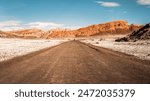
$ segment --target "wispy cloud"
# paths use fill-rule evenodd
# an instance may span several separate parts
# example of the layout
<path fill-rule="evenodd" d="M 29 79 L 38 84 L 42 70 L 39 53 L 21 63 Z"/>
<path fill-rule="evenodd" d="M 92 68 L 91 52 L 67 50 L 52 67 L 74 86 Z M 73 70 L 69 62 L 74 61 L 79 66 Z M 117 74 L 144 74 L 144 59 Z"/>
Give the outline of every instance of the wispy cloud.
<path fill-rule="evenodd" d="M 12 21 L 8 21 L 0 22 L 0 30 L 8 31 L 13 30 L 15 30 L 18 29 L 16 30 L 23 29 L 23 26 L 22 26 L 20 21 L 16 21 L 10 20 Z"/>
<path fill-rule="evenodd" d="M 8 21 L 0 22 L 0 30 L 7 31 L 15 30 L 28 29 L 36 28 L 37 29 L 47 30 L 55 28 L 60 28 L 65 26 L 63 24 L 59 24 L 50 22 L 37 22 L 23 23 L 20 21 L 16 21 L 10 20 L 12 21 Z"/>
<path fill-rule="evenodd" d="M 27 27 L 32 28 L 36 28 L 46 30 L 56 28 L 60 28 L 64 26 L 63 24 L 59 24 L 50 22 L 30 22 L 32 23 L 28 23 L 27 26 Z"/>
<path fill-rule="evenodd" d="M 47 31 L 48 30 L 60 28 L 64 29 L 68 28 L 66 29 L 77 29 L 81 27 L 82 26 L 65 26 L 64 24 L 60 24 L 51 22 L 36 22 L 24 23 L 20 21 L 16 21 L 12 20 L 10 21 L 8 21 L 0 22 L 0 30 L 5 31 L 19 30 L 26 29 L 41 29 Z"/>
<path fill-rule="evenodd" d="M 141 5 L 148 5 L 146 6 L 150 5 L 150 0 L 137 0 L 137 3 Z"/>
<path fill-rule="evenodd" d="M 99 6 L 108 7 L 119 7 L 121 5 L 119 3 L 115 2 L 107 2 L 101 1 L 97 1 L 95 2 L 101 5 Z"/>
<path fill-rule="evenodd" d="M 0 22 L 0 26 L 7 26 L 5 27 L 10 26 L 17 26 L 21 24 L 21 22 L 20 21 L 16 21 L 10 20 L 12 21 L 8 21 Z"/>
<path fill-rule="evenodd" d="M 74 30 L 84 27 L 82 26 L 65 26 L 62 28 Z"/>

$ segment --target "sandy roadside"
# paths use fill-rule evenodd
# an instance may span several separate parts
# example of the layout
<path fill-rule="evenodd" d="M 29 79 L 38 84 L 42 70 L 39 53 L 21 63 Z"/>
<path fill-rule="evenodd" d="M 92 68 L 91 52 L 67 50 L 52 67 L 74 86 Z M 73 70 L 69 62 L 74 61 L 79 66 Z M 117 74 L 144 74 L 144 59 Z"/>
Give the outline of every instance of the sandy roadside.
<path fill-rule="evenodd" d="M 150 40 L 141 41 L 133 42 L 115 42 L 116 37 L 114 38 L 97 38 L 83 39 L 80 41 L 87 43 L 89 43 L 93 45 L 102 47 L 112 49 L 112 50 L 121 52 L 131 55 L 133 55 L 141 59 L 146 60 L 150 60 Z"/>
<path fill-rule="evenodd" d="M 51 47 L 62 43 L 66 41 L 68 40 L 55 40 L 57 39 L 50 40 L 45 40 L 39 39 L 33 40 L 27 39 L 29 40 L 23 39 L 18 39 L 4 38 L 0 38 L 0 61 L 4 61 L 10 59 L 14 57 L 23 55 L 36 51 L 40 50 L 44 48 Z"/>

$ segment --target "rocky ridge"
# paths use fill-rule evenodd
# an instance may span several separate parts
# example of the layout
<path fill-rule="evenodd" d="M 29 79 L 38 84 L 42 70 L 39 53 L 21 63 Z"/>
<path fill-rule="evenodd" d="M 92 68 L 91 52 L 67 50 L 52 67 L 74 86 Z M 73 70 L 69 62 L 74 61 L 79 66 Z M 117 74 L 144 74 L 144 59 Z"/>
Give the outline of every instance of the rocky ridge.
<path fill-rule="evenodd" d="M 116 40 L 116 41 L 120 41 L 118 42 L 123 41 L 132 41 L 145 40 L 150 39 L 150 23 L 147 24 L 141 28 L 139 30 L 135 31 L 126 37 L 121 38 Z"/>
<path fill-rule="evenodd" d="M 47 37 L 85 37 L 89 36 L 102 35 L 114 35 L 123 34 L 127 34 L 139 29 L 140 28 L 142 27 L 134 24 L 129 25 L 127 21 L 119 20 L 120 21 L 115 21 L 102 24 L 94 25 L 82 28 L 76 30 L 66 31 L 54 31 Z"/>
<path fill-rule="evenodd" d="M 85 37 L 94 36 L 111 35 L 123 35 L 128 34 L 139 29 L 140 27 L 141 29 L 141 26 L 133 24 L 129 25 L 127 21 L 121 20 L 117 20 L 119 21 L 114 21 L 106 23 L 101 24 L 93 25 L 86 27 L 81 28 L 76 30 L 62 29 L 53 29 L 46 32 L 39 29 L 27 29 L 15 31 L 10 31 L 2 35 L 1 33 L 0 36 L 0 37 L 4 37 L 5 35 L 5 37 L 9 36 L 9 37 L 26 38 L 47 38 L 47 39 L 51 38 L 55 38 L 72 37 Z"/>

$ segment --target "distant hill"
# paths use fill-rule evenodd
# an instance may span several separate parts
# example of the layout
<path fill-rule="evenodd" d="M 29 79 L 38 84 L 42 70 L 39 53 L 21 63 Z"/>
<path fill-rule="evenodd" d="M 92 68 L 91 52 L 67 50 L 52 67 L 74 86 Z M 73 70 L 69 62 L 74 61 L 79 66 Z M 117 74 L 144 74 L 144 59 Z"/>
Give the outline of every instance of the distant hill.
<path fill-rule="evenodd" d="M 72 37 L 83 37 L 94 36 L 111 35 L 123 35 L 128 34 L 141 28 L 143 26 L 133 24 L 129 25 L 127 21 L 119 20 L 118 21 L 114 21 L 106 23 L 101 24 L 93 25 L 86 27 L 75 30 L 63 29 L 52 29 L 46 32 L 39 29 L 29 29 L 13 31 L 5 32 L 1 32 L 0 37 L 9 37 L 26 38 L 47 38 L 47 39 L 51 38 L 55 38 Z"/>
<path fill-rule="evenodd" d="M 11 31 L 7 32 L 10 33 L 16 36 L 16 37 L 23 38 L 42 38 L 45 33 L 45 32 L 39 29 L 26 29 L 24 30 Z"/>
<path fill-rule="evenodd" d="M 5 32 L 1 31 L 0 32 L 0 37 L 6 37 L 7 36 Z"/>
<path fill-rule="evenodd" d="M 2 31 L 0 31 L 0 38 L 12 38 L 16 37 L 16 36 L 10 33 Z"/>

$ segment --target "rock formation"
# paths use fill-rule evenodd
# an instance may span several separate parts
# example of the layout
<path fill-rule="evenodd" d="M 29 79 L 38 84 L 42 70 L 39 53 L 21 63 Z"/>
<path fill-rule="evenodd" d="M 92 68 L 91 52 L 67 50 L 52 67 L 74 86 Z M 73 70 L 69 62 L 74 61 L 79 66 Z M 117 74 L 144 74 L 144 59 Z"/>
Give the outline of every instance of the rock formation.
<path fill-rule="evenodd" d="M 13 31 L 8 32 L 20 38 L 42 38 L 45 33 L 45 32 L 39 29 L 27 29 L 23 30 Z"/>
<path fill-rule="evenodd" d="M 143 27 L 137 31 L 134 31 L 130 36 L 129 34 L 129 38 L 133 40 L 136 40 L 143 39 L 141 40 L 146 39 L 150 39 L 150 23 L 148 24 L 147 24 Z"/>
<path fill-rule="evenodd" d="M 143 40 L 150 39 L 150 23 L 148 24 L 147 24 L 141 28 L 139 30 L 135 31 L 126 37 L 119 39 L 115 40 L 119 42 L 122 41 L 132 41 Z"/>
<path fill-rule="evenodd" d="M 59 31 L 54 31 L 47 37 L 84 37 L 98 35 L 114 35 L 123 34 L 127 34 L 139 29 L 140 28 L 142 27 L 134 24 L 128 25 L 128 22 L 127 21 L 119 20 L 120 21 L 115 21 L 102 24 L 94 25 L 82 28 L 76 30 L 66 31 L 67 30 Z"/>
<path fill-rule="evenodd" d="M 60 29 L 51 29 L 50 31 L 46 32 L 43 31 L 39 29 L 29 29 L 13 31 L 10 31 L 6 33 L 7 32 L 0 32 L 0 36 L 5 36 L 5 37 L 9 36 L 10 37 L 27 38 L 55 38 L 72 37 L 83 37 L 94 36 L 111 35 L 118 35 L 127 34 L 137 30 L 142 27 L 134 24 L 129 25 L 127 21 L 119 20 L 117 21 L 115 21 L 102 24 L 93 25 L 86 27 L 75 30 L 62 29 L 58 28 Z"/>
<path fill-rule="evenodd" d="M 11 33 L 6 32 L 2 31 L 0 31 L 0 37 L 5 38 L 12 38 L 17 37 Z"/>
<path fill-rule="evenodd" d="M 5 32 L 1 31 L 0 32 L 0 37 L 6 37 L 7 36 Z"/>

